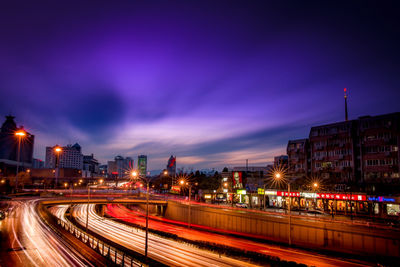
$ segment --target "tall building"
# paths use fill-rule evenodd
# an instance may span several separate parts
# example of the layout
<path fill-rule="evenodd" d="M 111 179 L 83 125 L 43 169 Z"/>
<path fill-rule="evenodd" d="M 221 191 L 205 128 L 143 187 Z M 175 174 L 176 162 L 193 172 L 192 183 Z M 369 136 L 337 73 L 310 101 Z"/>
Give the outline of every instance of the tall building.
<path fill-rule="evenodd" d="M 311 172 L 324 179 L 329 179 L 330 182 L 335 183 L 342 183 L 355 182 L 359 177 L 359 161 L 357 160 L 358 152 L 356 148 L 358 144 L 357 125 L 357 120 L 350 120 L 341 122 L 313 127 L 311 129 L 309 137 L 311 160 Z"/>
<path fill-rule="evenodd" d="M 138 158 L 138 166 L 139 174 L 144 177 L 147 175 L 147 156 L 145 155 L 139 155 Z"/>
<path fill-rule="evenodd" d="M 77 143 L 73 145 L 68 145 L 60 149 L 63 149 L 59 153 L 59 163 L 56 167 L 57 156 L 55 150 L 56 146 L 50 147 L 46 147 L 46 157 L 45 164 L 46 168 L 55 168 L 57 167 L 62 168 L 66 168 L 82 170 L 83 168 L 83 155 L 81 151 L 81 146 Z"/>
<path fill-rule="evenodd" d="M 288 156 L 286 155 L 282 155 L 274 157 L 274 165 L 279 166 L 287 166 L 288 164 Z"/>
<path fill-rule="evenodd" d="M 32 168 L 39 169 L 44 168 L 44 161 L 39 159 L 33 158 L 32 163 Z"/>
<path fill-rule="evenodd" d="M 110 178 L 118 178 L 120 179 L 124 177 L 128 177 L 131 170 L 133 170 L 134 166 L 134 161 L 131 157 L 127 157 L 125 158 L 119 155 L 114 158 L 114 161 L 108 161 L 108 166 L 107 170 Z"/>
<path fill-rule="evenodd" d="M 85 177 L 94 177 L 98 175 L 99 173 L 99 163 L 97 159 L 95 159 L 93 154 L 89 155 L 84 155 L 83 158 L 83 169 L 82 176 Z"/>
<path fill-rule="evenodd" d="M 99 171 L 99 175 L 103 177 L 108 177 L 108 165 L 106 164 L 102 165 L 99 165 L 98 167 Z"/>
<path fill-rule="evenodd" d="M 308 139 L 293 140 L 289 141 L 287 150 L 289 159 L 289 172 L 295 175 L 300 175 L 306 172 L 306 175 L 317 176 L 327 180 L 333 184 L 357 184 L 398 181 L 400 177 L 399 171 L 400 161 L 400 153 L 399 149 L 400 139 L 400 112 L 375 116 L 367 116 L 361 117 L 355 120 L 348 120 L 336 123 L 312 127 Z"/>
<path fill-rule="evenodd" d="M 34 141 L 34 135 L 31 134 L 25 131 L 23 126 L 17 127 L 13 116 L 6 116 L 6 121 L 2 124 L 0 134 L 0 169 L 3 175 L 15 175 L 16 167 L 18 163 L 18 156 L 19 138 L 21 138 L 20 147 L 20 153 L 19 162 L 20 170 L 24 170 L 26 168 L 31 168 L 32 166 L 33 153 Z M 18 137 L 14 134 L 20 130 L 24 130 L 26 134 L 24 137 Z"/>
<path fill-rule="evenodd" d="M 167 166 L 168 175 L 171 176 L 175 176 L 176 174 L 176 157 L 175 157 L 172 155 L 171 155 L 168 161 Z"/>
<path fill-rule="evenodd" d="M 360 117 L 358 131 L 360 146 L 358 149 L 360 160 L 360 167 L 362 171 L 362 180 L 368 183 L 375 180 L 386 180 L 390 178 L 399 180 L 400 154 L 399 148 L 400 140 L 400 113 L 395 113 L 393 114 L 389 114 L 371 117 L 371 116 Z"/>
<path fill-rule="evenodd" d="M 311 161 L 309 153 L 309 139 L 299 139 L 295 140 L 289 140 L 287 147 L 288 163 L 288 175 L 293 178 L 301 178 L 309 176 L 310 173 Z"/>

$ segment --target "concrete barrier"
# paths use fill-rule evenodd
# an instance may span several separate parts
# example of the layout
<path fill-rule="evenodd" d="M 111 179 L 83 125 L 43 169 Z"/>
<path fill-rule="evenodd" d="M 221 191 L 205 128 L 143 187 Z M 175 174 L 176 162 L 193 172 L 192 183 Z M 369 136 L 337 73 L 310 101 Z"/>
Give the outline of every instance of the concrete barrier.
<path fill-rule="evenodd" d="M 371 255 L 381 256 L 400 257 L 400 231 L 395 229 L 379 229 L 356 225 L 339 223 L 334 221 L 322 221 L 292 216 L 291 231 L 291 236 L 292 244 L 303 247 L 372 256 Z M 200 225 L 253 235 L 260 238 L 280 242 L 287 243 L 289 236 L 289 229 L 288 216 L 272 215 L 261 212 L 252 212 L 244 210 L 235 210 L 225 209 L 196 205 L 191 205 L 191 223 Z M 171 201 L 168 201 L 168 205 L 165 214 L 166 218 L 179 221 L 188 222 L 188 205 Z"/>

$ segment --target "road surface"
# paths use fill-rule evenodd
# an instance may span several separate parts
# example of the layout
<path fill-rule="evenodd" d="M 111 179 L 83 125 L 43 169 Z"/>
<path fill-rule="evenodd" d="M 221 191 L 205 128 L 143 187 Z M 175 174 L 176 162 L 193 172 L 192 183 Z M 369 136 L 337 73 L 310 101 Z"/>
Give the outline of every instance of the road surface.
<path fill-rule="evenodd" d="M 79 252 L 75 250 L 42 221 L 36 211 L 36 207 L 38 200 L 30 199 L 31 200 L 9 201 L 9 213 L 5 220 L 0 221 L 1 239 L 0 262 L 0 266 L 94 266 L 82 256 Z"/>
<path fill-rule="evenodd" d="M 278 257 L 283 260 L 296 262 L 312 266 L 321 266 L 325 267 L 338 266 L 364 266 L 370 264 L 366 262 L 352 261 L 345 259 L 334 257 L 330 257 L 313 252 L 297 249 L 289 248 L 282 246 L 268 244 L 237 237 L 230 236 L 211 232 L 192 229 L 188 229 L 186 223 L 169 220 L 154 216 L 149 216 L 149 228 L 178 235 L 180 237 L 187 239 L 201 241 L 210 241 L 218 244 L 260 253 Z M 140 209 L 132 210 L 120 204 L 107 204 L 105 212 L 106 213 L 111 216 L 119 219 L 125 221 L 143 226 L 145 225 L 145 218 Z M 208 229 L 212 231 L 218 231 L 218 229 Z"/>
<path fill-rule="evenodd" d="M 196 248 L 190 245 L 160 237 L 155 235 L 149 234 L 148 251 L 149 257 L 170 266 L 231 266 L 257 266 L 251 263 L 219 255 L 208 251 Z M 89 210 L 89 229 L 104 237 L 125 247 L 139 252 L 144 254 L 145 235 L 144 231 L 99 216 L 95 213 L 93 204 L 91 204 Z M 86 205 L 81 204 L 74 207 L 73 214 L 80 225 L 84 226 L 86 222 Z"/>

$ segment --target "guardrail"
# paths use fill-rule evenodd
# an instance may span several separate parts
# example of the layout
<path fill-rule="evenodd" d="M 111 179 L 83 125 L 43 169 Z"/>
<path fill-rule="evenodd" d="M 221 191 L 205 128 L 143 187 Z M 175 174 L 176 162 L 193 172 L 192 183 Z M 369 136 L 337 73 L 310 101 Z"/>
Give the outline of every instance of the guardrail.
<path fill-rule="evenodd" d="M 64 228 L 64 229 L 68 231 L 85 244 L 89 246 L 94 250 L 104 257 L 111 261 L 115 264 L 121 266 L 147 266 L 133 258 L 132 256 L 128 255 L 124 252 L 119 250 L 99 239 L 89 234 L 75 226 L 70 222 L 66 222 L 58 218 L 57 224 Z"/>
<path fill-rule="evenodd" d="M 46 218 L 43 218 L 46 222 L 52 229 L 60 235 L 62 235 L 58 228 L 61 228 L 67 231 L 74 236 L 83 243 L 91 248 L 102 256 L 110 262 L 111 262 L 117 266 L 149 266 L 139 261 L 134 256 L 130 255 L 124 251 L 118 249 L 104 241 L 86 232 L 80 228 L 76 226 L 65 218 L 61 219 L 52 214 L 41 202 L 38 207 L 39 213 L 43 212 Z"/>

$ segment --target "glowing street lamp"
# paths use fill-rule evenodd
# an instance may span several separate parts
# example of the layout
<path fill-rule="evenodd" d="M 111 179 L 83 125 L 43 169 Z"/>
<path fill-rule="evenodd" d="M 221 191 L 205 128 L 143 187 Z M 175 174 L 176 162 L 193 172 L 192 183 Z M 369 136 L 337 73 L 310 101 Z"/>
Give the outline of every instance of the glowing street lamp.
<path fill-rule="evenodd" d="M 192 184 L 185 180 L 186 179 L 182 179 L 178 182 L 183 186 L 187 186 L 189 188 L 188 205 L 189 205 L 188 208 L 188 228 L 190 228 L 191 220 L 191 194 Z M 197 185 L 197 183 L 194 184 Z"/>
<path fill-rule="evenodd" d="M 62 148 L 59 146 L 57 144 L 54 148 L 54 151 L 56 155 L 56 171 L 55 176 L 56 174 L 55 181 L 55 188 L 57 187 L 58 183 L 59 172 L 60 158 L 60 153 L 62 152 Z"/>
<path fill-rule="evenodd" d="M 314 192 L 316 192 L 316 191 L 319 186 L 317 182 L 314 182 L 313 184 Z M 317 198 L 315 193 L 315 203 L 314 201 L 315 204 L 314 209 L 317 209 Z M 316 217 L 316 212 L 315 215 Z"/>
<path fill-rule="evenodd" d="M 22 129 L 15 132 L 15 135 L 18 139 L 18 143 L 17 160 L 16 177 L 16 185 L 15 189 L 17 193 L 18 190 L 18 179 L 19 167 L 20 161 L 21 147 L 22 137 L 23 139 L 26 135 L 26 132 Z"/>
<path fill-rule="evenodd" d="M 149 257 L 148 256 L 148 226 L 149 208 L 149 180 L 144 177 L 140 177 L 139 173 L 135 170 L 131 172 L 131 176 L 134 178 L 137 178 L 142 180 L 145 182 L 146 182 L 147 187 L 146 202 L 146 220 L 145 237 L 145 258 Z M 143 186 L 143 184 L 141 183 L 139 185 L 141 189 Z M 135 187 L 136 189 L 136 186 Z"/>
<path fill-rule="evenodd" d="M 288 237 L 289 240 L 288 241 L 290 247 L 291 243 L 291 198 L 290 187 L 290 183 L 289 181 L 285 181 L 284 177 L 283 172 L 276 171 L 273 175 L 275 181 L 283 181 L 281 182 L 287 183 L 288 189 L 289 204 L 288 208 L 289 214 L 289 220 Z M 265 195 L 265 192 L 264 193 Z"/>

